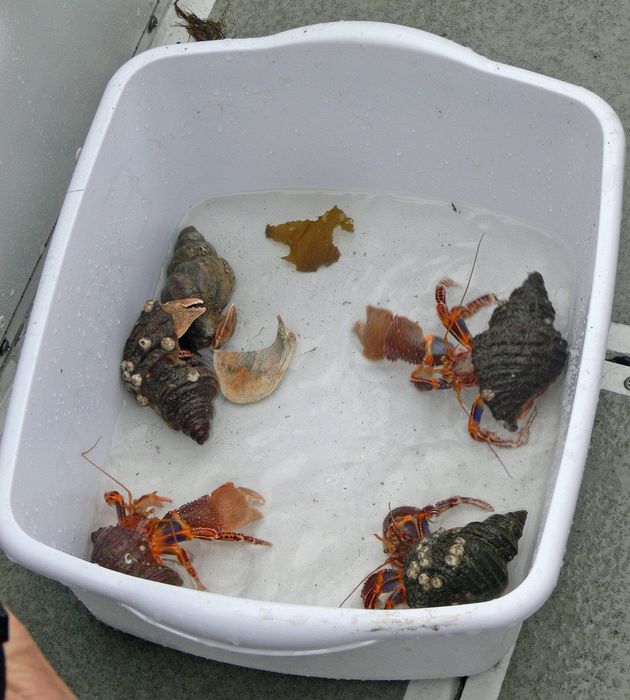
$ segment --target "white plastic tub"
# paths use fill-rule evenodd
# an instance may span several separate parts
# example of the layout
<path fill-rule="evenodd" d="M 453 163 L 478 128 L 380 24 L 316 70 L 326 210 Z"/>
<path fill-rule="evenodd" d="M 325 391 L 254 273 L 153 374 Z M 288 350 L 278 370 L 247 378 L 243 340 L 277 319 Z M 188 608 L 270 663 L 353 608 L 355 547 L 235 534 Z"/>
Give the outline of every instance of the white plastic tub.
<path fill-rule="evenodd" d="M 339 23 L 298 29 L 271 37 L 163 47 L 135 57 L 110 82 L 85 144 L 59 218 L 21 356 L 3 436 L 0 472 L 0 542 L 12 560 L 68 585 L 100 620 L 125 631 L 187 652 L 245 666 L 297 674 L 366 679 L 436 678 L 479 673 L 499 661 L 516 639 L 522 621 L 542 606 L 556 583 L 578 493 L 595 410 L 614 285 L 622 187 L 624 140 L 620 122 L 607 103 L 581 88 L 490 61 L 454 43 L 417 30 L 375 23 Z M 484 208 L 543 231 L 571 251 L 577 273 L 559 320 L 572 348 L 569 372 L 554 387 L 561 411 L 549 449 L 549 467 L 508 593 L 494 601 L 450 608 L 380 611 L 259 600 L 172 587 L 122 575 L 88 563 L 95 512 L 112 523 L 113 514 L 102 509 L 102 492 L 112 486 L 80 459 L 80 453 L 102 434 L 96 458 L 106 464 L 117 416 L 129 400 L 118 377 L 121 349 L 145 299 L 154 295 L 177 227 L 191 205 L 213 195 L 291 189 L 396 194 Z M 368 529 L 344 521 L 310 523 L 370 550 L 371 566 L 359 563 L 347 578 L 355 583 L 379 562 L 378 544 L 369 538 L 386 512 L 387 498 L 376 504 Z M 415 484 L 406 501 L 418 506 L 457 493 L 484 497 L 481 486 L 471 494 L 445 472 L 443 484 Z M 485 447 L 469 441 L 454 397 L 431 396 L 434 413 L 453 409 L 463 437 L 460 448 L 491 464 L 498 480 L 506 477 Z M 147 469 L 150 457 L 131 487 L 137 495 L 156 487 L 179 500 L 177 475 L 156 485 Z M 164 438 L 183 451 L 213 449 L 213 438 L 201 449 L 179 433 Z M 364 495 L 331 489 L 329 497 L 340 509 Z M 272 497 L 255 532 L 263 538 L 275 515 Z M 433 278 L 419 290 L 430 312 Z M 309 482 L 303 482 L 294 500 L 309 496 Z M 528 458 L 518 458 L 521 476 L 528 468 Z M 505 498 L 496 510 L 519 506 Z M 354 300 L 357 318 L 367 300 Z M 257 489 L 256 484 L 232 474 L 236 481 Z M 203 559 L 203 546 L 196 550 L 197 564 Z M 212 241 L 222 250 L 221 234 Z M 480 280 L 481 292 L 492 283 Z"/>

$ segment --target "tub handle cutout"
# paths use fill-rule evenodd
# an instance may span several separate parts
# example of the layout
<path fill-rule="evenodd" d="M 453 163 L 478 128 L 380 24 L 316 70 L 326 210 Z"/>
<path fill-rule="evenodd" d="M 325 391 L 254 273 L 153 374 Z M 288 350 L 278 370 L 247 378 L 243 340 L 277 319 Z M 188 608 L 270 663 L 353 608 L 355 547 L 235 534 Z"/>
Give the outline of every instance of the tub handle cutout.
<path fill-rule="evenodd" d="M 215 648 L 234 653 L 281 657 L 288 656 L 313 656 L 348 651 L 366 647 L 376 643 L 378 639 L 371 639 L 337 645 L 310 649 L 273 649 L 241 646 L 241 645 L 198 637 L 158 621 L 151 617 L 124 603 L 119 603 L 120 606 L 142 621 L 167 633 L 197 644 L 211 648 Z"/>

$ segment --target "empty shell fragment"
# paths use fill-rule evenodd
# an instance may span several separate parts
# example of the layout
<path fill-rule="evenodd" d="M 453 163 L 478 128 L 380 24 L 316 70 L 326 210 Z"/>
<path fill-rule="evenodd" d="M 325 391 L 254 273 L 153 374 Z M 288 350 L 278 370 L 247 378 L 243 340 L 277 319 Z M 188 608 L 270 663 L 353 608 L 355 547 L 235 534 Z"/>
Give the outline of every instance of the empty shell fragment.
<path fill-rule="evenodd" d="M 271 345 L 261 350 L 245 352 L 214 350 L 214 367 L 223 396 L 232 402 L 242 404 L 256 402 L 270 395 L 280 383 L 294 353 L 296 341 L 295 335 L 286 327 L 280 316 L 278 316 L 278 327 L 276 339 Z"/>

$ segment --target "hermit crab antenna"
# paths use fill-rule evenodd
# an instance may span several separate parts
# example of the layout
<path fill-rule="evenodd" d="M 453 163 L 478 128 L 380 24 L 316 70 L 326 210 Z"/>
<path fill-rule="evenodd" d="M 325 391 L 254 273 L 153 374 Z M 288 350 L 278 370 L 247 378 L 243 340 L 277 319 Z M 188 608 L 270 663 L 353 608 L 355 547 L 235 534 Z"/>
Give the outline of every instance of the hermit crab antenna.
<path fill-rule="evenodd" d="M 367 574 L 350 592 L 342 601 L 338 607 L 342 607 L 358 588 L 367 581 L 366 580 L 385 566 L 381 564 Z M 389 514 L 392 524 L 396 530 L 401 541 L 405 536 L 405 535 L 391 516 L 392 512 L 391 503 L 388 503 Z M 376 534 L 375 537 L 385 543 L 385 539 Z"/>
<path fill-rule="evenodd" d="M 118 485 L 127 493 L 128 497 L 128 501 L 130 504 L 133 500 L 132 494 L 129 489 L 121 482 L 104 469 L 97 464 L 91 459 L 87 456 L 98 444 L 103 436 L 99 436 L 95 443 L 88 449 L 81 453 L 82 457 L 89 463 L 97 469 L 108 477 Z"/>
<path fill-rule="evenodd" d="M 366 582 L 368 578 L 380 570 L 384 565 L 379 565 L 373 570 L 368 573 L 350 592 L 342 601 L 339 605 L 341 608 L 360 586 Z"/>
<path fill-rule="evenodd" d="M 399 538 L 399 542 L 408 539 L 408 535 L 403 531 L 393 517 L 393 512 L 391 507 L 391 503 L 388 503 L 390 521 Z M 389 531 L 389 526 L 388 529 Z"/>
<path fill-rule="evenodd" d="M 485 235 L 485 230 L 481 235 L 477 245 L 471 268 L 467 282 L 460 301 L 460 307 L 468 291 L 472 278 L 480 250 L 481 244 Z"/>
<path fill-rule="evenodd" d="M 513 478 L 511 474 L 502 460 L 492 445 L 489 442 L 485 444 L 487 444 L 491 451 L 499 462 L 503 468 L 509 478 L 511 479 Z"/>
<path fill-rule="evenodd" d="M 513 478 L 502 459 L 501 459 L 499 455 L 494 448 L 491 443 L 487 442 L 485 443 L 496 458 L 510 479 Z M 469 412 L 464 405 L 460 397 L 458 395 L 459 402 L 462 409 L 467 416 Z"/>

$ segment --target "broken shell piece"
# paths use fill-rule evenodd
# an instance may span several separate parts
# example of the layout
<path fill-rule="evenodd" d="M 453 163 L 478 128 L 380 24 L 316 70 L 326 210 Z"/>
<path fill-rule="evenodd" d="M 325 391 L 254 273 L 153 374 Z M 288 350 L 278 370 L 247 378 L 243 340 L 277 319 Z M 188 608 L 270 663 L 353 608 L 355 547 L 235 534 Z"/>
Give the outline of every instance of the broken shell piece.
<path fill-rule="evenodd" d="M 256 402 L 270 395 L 276 388 L 284 375 L 295 350 L 296 339 L 294 334 L 286 327 L 280 316 L 278 316 L 278 327 L 276 339 L 271 345 L 261 350 L 246 352 L 214 350 L 214 367 L 223 396 L 232 402 L 242 404 Z"/>

